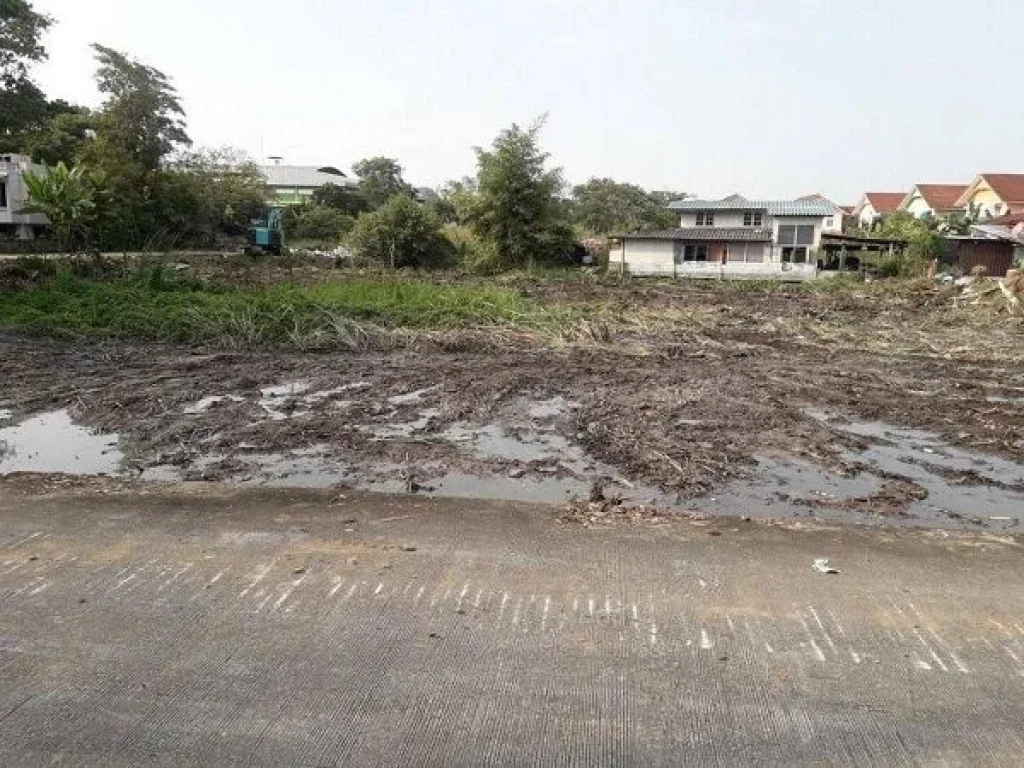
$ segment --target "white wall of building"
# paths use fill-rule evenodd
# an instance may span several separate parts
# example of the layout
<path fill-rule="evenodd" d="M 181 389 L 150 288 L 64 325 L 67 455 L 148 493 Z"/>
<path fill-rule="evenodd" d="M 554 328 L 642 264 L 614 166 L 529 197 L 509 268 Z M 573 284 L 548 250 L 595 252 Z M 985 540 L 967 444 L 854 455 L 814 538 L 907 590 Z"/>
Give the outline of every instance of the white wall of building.
<path fill-rule="evenodd" d="M 737 228 L 744 227 L 744 212 L 740 211 L 710 211 L 714 216 L 714 227 L 722 227 Z M 696 222 L 697 212 L 686 211 L 681 213 L 680 227 L 686 228 L 697 226 Z M 769 218 L 766 213 L 762 212 L 763 220 L 762 226 L 768 226 L 767 222 Z"/>
<path fill-rule="evenodd" d="M 858 222 L 859 226 L 866 229 L 871 227 L 879 217 L 878 213 L 870 202 L 865 202 L 858 217 Z"/>
<path fill-rule="evenodd" d="M 674 275 L 674 240 L 647 240 L 626 238 L 621 241 L 619 247 L 609 251 L 609 271 L 613 272 L 620 268 L 623 262 L 623 248 L 625 252 L 624 262 L 628 273 L 638 275 Z"/>
<path fill-rule="evenodd" d="M 929 214 L 934 214 L 933 209 L 921 195 L 915 191 L 910 200 L 902 209 L 905 210 L 919 219 Z"/>

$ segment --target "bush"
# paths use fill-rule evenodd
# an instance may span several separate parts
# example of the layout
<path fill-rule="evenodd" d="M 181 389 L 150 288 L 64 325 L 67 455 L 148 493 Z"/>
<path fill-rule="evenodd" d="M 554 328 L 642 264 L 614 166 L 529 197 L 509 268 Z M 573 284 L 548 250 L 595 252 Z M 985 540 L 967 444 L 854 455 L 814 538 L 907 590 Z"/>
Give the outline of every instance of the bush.
<path fill-rule="evenodd" d="M 352 217 L 336 209 L 318 205 L 296 207 L 286 223 L 286 235 L 297 240 L 314 242 L 329 245 L 337 245 L 353 228 L 355 221 Z"/>
<path fill-rule="evenodd" d="M 402 195 L 396 195 L 376 211 L 362 215 L 357 221 L 348 241 L 357 256 L 394 267 L 423 267 L 427 268 L 444 266 L 453 262 L 456 251 L 450 240 L 443 236 L 439 220 L 431 210 Z"/>
<path fill-rule="evenodd" d="M 469 271 L 482 274 L 491 274 L 498 271 L 499 264 L 496 251 L 493 244 L 480 238 L 470 226 L 451 224 L 444 227 L 443 234 L 451 244 L 454 252 L 454 257 L 463 268 Z"/>

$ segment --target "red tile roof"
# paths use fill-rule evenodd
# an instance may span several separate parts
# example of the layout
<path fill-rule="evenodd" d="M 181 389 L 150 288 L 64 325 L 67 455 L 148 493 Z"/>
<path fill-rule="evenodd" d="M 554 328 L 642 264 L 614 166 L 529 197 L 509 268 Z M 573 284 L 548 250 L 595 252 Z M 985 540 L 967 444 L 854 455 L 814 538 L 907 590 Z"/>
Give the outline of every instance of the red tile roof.
<path fill-rule="evenodd" d="M 931 208 L 937 211 L 948 211 L 957 209 L 956 203 L 959 199 L 968 189 L 968 185 L 946 184 L 918 184 L 916 189 Z"/>
<path fill-rule="evenodd" d="M 1024 212 L 1013 212 L 994 218 L 988 220 L 984 222 L 985 224 L 998 225 L 1002 225 L 1011 227 L 1024 222 Z"/>
<path fill-rule="evenodd" d="M 865 196 L 877 213 L 882 214 L 893 212 L 897 210 L 906 196 L 906 193 L 900 192 L 891 193 L 889 192 L 868 192 Z"/>
<path fill-rule="evenodd" d="M 1008 204 L 1014 203 L 1020 204 L 1024 203 L 1024 174 L 997 174 L 983 173 L 981 175 L 997 195 Z"/>

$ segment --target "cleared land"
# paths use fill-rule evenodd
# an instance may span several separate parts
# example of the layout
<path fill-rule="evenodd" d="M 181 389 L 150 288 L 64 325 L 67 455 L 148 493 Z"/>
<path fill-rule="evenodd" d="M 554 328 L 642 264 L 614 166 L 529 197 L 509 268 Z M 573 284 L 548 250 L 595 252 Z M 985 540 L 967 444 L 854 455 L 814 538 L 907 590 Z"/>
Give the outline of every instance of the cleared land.
<path fill-rule="evenodd" d="M 924 284 L 783 286 L 598 280 L 586 277 L 475 279 L 442 276 L 395 278 L 311 267 L 235 266 L 213 263 L 182 270 L 145 270 L 106 280 L 30 277 L 7 291 L 0 309 L 0 350 L 8 424 L 41 413 L 52 420 L 3 435 L 9 446 L 55 429 L 54 412 L 64 408 L 75 422 L 120 436 L 118 470 L 128 477 L 347 487 L 398 492 L 571 503 L 570 516 L 588 524 L 621 514 L 617 499 L 658 512 L 825 519 L 1017 531 L 1024 516 L 1024 351 L 1020 320 L 973 308 L 954 308 L 947 293 Z"/>

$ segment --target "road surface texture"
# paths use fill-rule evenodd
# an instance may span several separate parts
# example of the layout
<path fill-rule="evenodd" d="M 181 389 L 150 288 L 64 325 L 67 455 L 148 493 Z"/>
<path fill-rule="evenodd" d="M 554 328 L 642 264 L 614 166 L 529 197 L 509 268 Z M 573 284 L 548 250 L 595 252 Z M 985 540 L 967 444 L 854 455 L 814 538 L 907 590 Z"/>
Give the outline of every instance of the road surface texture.
<path fill-rule="evenodd" d="M 328 765 L 647 764 L 1020 764 L 1024 751 L 1024 554 L 1014 537 L 929 531 L 783 526 L 696 520 L 589 527 L 559 521 L 554 507 L 316 492 L 185 487 L 92 491 L 0 491 L 0 764 Z M 842 573 L 828 576 L 811 568 L 823 556 Z"/>

